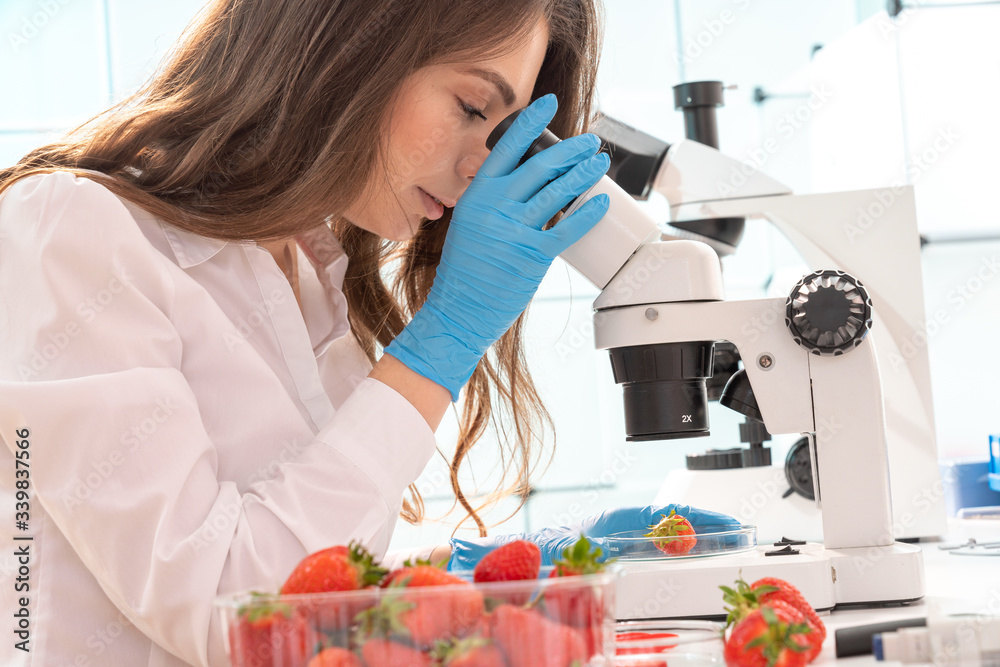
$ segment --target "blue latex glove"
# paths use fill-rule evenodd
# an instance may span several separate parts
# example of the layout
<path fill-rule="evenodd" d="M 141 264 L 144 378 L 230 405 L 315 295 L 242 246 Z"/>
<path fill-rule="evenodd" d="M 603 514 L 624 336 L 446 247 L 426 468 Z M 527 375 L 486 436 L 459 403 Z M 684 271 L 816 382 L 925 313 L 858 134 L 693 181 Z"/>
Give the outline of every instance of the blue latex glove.
<path fill-rule="evenodd" d="M 450 544 L 452 551 L 448 566 L 449 570 L 473 569 L 480 559 L 496 547 L 517 540 L 523 539 L 534 543 L 540 548 L 543 566 L 552 564 L 554 559 L 561 557 L 564 550 L 574 544 L 583 533 L 592 544 L 602 548 L 602 560 L 607 557 L 604 538 L 615 533 L 636 530 L 645 530 L 651 525 L 658 523 L 662 515 L 669 515 L 671 510 L 687 518 L 693 526 L 722 525 L 736 527 L 740 525 L 739 520 L 724 514 L 695 508 L 688 505 L 670 504 L 662 506 L 628 507 L 612 509 L 585 519 L 580 523 L 569 526 L 546 528 L 536 532 L 524 534 L 509 534 L 492 537 L 468 539 L 451 539 Z"/>
<path fill-rule="evenodd" d="M 609 198 L 599 194 L 547 231 L 541 228 L 567 204 L 593 186 L 609 168 L 608 156 L 597 152 L 601 141 L 594 134 L 584 134 L 556 143 L 518 166 L 518 162 L 552 119 L 558 106 L 554 94 L 539 98 L 521 113 L 496 144 L 454 209 L 436 275 L 426 301 L 406 327 L 385 350 L 419 374 L 447 388 L 457 402 L 460 388 L 467 382 L 483 355 L 509 328 L 526 307 L 555 257 L 586 234 L 608 212 Z"/>

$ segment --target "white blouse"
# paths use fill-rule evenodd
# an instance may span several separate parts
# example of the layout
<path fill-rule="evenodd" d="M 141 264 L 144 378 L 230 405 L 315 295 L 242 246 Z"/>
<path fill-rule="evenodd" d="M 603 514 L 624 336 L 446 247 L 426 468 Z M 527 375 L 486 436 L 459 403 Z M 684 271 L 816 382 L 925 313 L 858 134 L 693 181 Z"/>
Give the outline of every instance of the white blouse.
<path fill-rule="evenodd" d="M 411 404 L 387 385 L 366 376 L 372 368 L 350 333 L 342 284 L 348 260 L 331 232 L 299 253 L 300 275 L 301 307 L 270 253 L 256 244 L 213 240 L 169 227 L 95 182 L 64 171 L 21 179 L 0 196 L 0 440 L 0 598 L 3 665 L 53 666 L 225 665 L 223 632 L 212 602 L 216 595 L 250 588 L 276 591 L 303 555 L 334 544 L 360 539 L 379 555 L 386 552 L 406 486 L 417 478 L 435 450 L 434 432 Z M 26 596 L 28 652 L 17 649 L 18 611 Z M 29 505 L 17 507 L 17 481 L 30 479 Z"/>

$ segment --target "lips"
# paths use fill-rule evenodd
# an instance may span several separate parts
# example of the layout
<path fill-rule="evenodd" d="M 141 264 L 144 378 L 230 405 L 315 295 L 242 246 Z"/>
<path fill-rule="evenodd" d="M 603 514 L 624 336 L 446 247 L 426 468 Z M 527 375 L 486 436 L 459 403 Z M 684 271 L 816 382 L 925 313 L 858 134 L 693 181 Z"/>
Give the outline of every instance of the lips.
<path fill-rule="evenodd" d="M 437 220 L 443 215 L 445 207 L 453 207 L 456 203 L 449 200 L 445 200 L 439 199 L 421 188 L 417 187 L 422 201 L 429 220 Z"/>

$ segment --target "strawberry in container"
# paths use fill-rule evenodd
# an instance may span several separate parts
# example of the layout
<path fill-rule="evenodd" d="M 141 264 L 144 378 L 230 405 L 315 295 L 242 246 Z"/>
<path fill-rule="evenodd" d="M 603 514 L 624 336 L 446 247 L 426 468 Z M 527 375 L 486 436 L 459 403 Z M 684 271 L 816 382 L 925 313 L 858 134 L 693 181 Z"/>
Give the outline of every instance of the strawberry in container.
<path fill-rule="evenodd" d="M 359 614 L 360 626 L 357 633 L 357 641 L 363 644 L 373 639 L 398 639 L 419 649 L 429 649 L 438 641 L 444 641 L 468 634 L 478 623 L 484 612 L 483 594 L 471 583 L 431 565 L 415 565 L 391 573 L 391 583 L 382 590 L 383 594 L 377 605 Z"/>
<path fill-rule="evenodd" d="M 373 589 L 384 578 L 388 571 L 375 562 L 374 556 L 360 544 L 353 542 L 346 546 L 338 545 L 308 555 L 299 563 L 283 584 L 280 593 L 285 596 L 297 596 L 310 594 L 343 593 Z M 358 614 L 375 603 L 371 595 L 357 594 L 346 597 L 338 604 L 331 604 L 325 597 L 315 595 L 312 599 L 299 601 L 298 605 L 307 614 L 316 631 L 333 635 L 343 635 L 349 628 Z"/>
<path fill-rule="evenodd" d="M 268 595 L 250 595 L 246 605 L 237 610 L 238 622 L 230 627 L 228 636 L 230 653 L 233 667 L 269 667 L 276 665 L 300 667 L 305 665 L 311 655 L 315 635 L 305 613 L 293 606 L 277 601 L 268 600 Z"/>
<path fill-rule="evenodd" d="M 581 586 L 579 577 L 604 572 L 610 561 L 602 561 L 602 550 L 594 545 L 582 534 L 578 541 L 564 551 L 561 559 L 556 559 L 549 578 L 560 580 L 552 582 L 546 587 L 543 596 L 546 615 L 550 618 L 578 629 L 584 641 L 588 656 L 602 653 L 605 642 L 611 642 L 611 634 L 605 632 L 607 616 L 604 588 L 600 586 Z"/>

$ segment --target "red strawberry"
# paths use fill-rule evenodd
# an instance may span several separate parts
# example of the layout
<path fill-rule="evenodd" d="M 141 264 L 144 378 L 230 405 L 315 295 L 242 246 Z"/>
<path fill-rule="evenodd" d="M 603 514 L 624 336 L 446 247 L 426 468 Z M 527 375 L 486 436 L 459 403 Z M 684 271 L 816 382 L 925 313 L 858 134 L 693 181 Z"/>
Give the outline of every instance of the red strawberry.
<path fill-rule="evenodd" d="M 420 559 L 414 560 L 408 559 L 403 562 L 403 567 L 397 569 L 390 572 L 379 582 L 379 586 L 383 588 L 390 587 L 396 579 L 402 574 L 406 574 L 412 568 L 418 566 L 432 566 L 438 569 L 445 571 L 448 560 L 446 559 L 439 563 L 433 563 L 429 560 L 425 559 Z"/>
<path fill-rule="evenodd" d="M 431 667 L 432 659 L 418 650 L 400 643 L 382 639 L 371 639 L 362 646 L 361 653 L 366 667 Z"/>
<path fill-rule="evenodd" d="M 800 611 L 812 631 L 809 635 L 811 649 L 807 655 L 807 662 L 811 662 L 819 653 L 826 636 L 826 628 L 819 616 L 797 588 L 783 580 L 775 578 L 762 578 L 752 584 L 751 589 L 757 593 L 757 600 L 762 604 L 769 604 L 773 601 L 778 600 L 784 601 Z M 773 586 L 776 590 L 768 591 Z"/>
<path fill-rule="evenodd" d="M 337 647 L 333 647 L 324 649 L 310 660 L 307 667 L 363 667 L 361 660 L 353 653 L 345 649 Z"/>
<path fill-rule="evenodd" d="M 826 629 L 819 617 L 797 588 L 783 580 L 775 578 L 763 578 L 749 585 L 741 579 L 736 580 L 736 589 L 721 587 L 724 593 L 723 600 L 729 605 L 728 610 L 727 626 L 737 622 L 762 605 L 769 605 L 776 601 L 785 602 L 800 612 L 811 631 L 807 637 L 810 649 L 807 654 L 807 662 L 811 662 L 819 653 L 826 636 Z"/>
<path fill-rule="evenodd" d="M 503 604 L 492 612 L 492 636 L 503 652 L 510 667 L 568 667 L 576 662 L 582 665 L 587 661 L 587 651 L 582 637 L 576 629 L 553 622 L 534 611 L 511 605 Z"/>
<path fill-rule="evenodd" d="M 293 594 L 356 590 L 375 585 L 389 571 L 375 564 L 373 556 L 360 544 L 352 543 L 348 547 L 336 546 L 313 553 L 303 559 L 297 566 L 282 586 L 281 593 L 286 595 Z"/>
<path fill-rule="evenodd" d="M 570 578 L 564 582 L 551 582 L 546 585 L 543 595 L 546 615 L 553 620 L 579 628 L 585 641 L 588 656 L 603 652 L 605 621 L 605 610 L 600 592 L 580 585 L 572 577 L 602 572 L 607 564 L 599 562 L 602 552 L 581 535 L 580 539 L 571 547 L 564 550 L 562 558 L 556 560 L 550 578 Z"/>
<path fill-rule="evenodd" d="M 533 543 L 523 540 L 517 540 L 501 546 L 490 552 L 479 561 L 474 569 L 474 582 L 484 582 L 537 579 L 540 570 L 541 556 L 539 547 Z"/>
<path fill-rule="evenodd" d="M 436 641 L 466 634 L 476 625 L 484 611 L 483 594 L 470 583 L 433 566 L 421 565 L 399 570 L 385 596 L 376 607 L 362 613 L 361 635 L 370 637 L 403 636 L 419 647 L 428 647 Z M 422 590 L 426 587 L 434 587 L 438 590 Z"/>
<path fill-rule="evenodd" d="M 810 632 L 800 612 L 784 602 L 776 601 L 750 612 L 745 618 L 736 624 L 725 645 L 724 656 L 728 667 L 803 667 L 807 662 L 806 658 L 809 648 L 805 635 Z"/>
<path fill-rule="evenodd" d="M 268 667 L 273 664 L 304 666 L 311 654 L 312 632 L 304 616 L 289 605 L 280 603 L 266 604 L 249 605 L 239 610 L 236 625 L 230 628 L 229 636 L 233 667 Z"/>
<path fill-rule="evenodd" d="M 506 667 L 506 662 L 500 650 L 490 639 L 476 636 L 464 638 L 449 644 L 442 644 L 435 651 L 435 656 L 443 667 Z"/>
<path fill-rule="evenodd" d="M 671 510 L 669 515 L 660 515 L 663 517 L 659 523 L 648 527 L 650 532 L 645 534 L 644 537 L 662 538 L 653 541 L 654 546 L 665 554 L 673 556 L 683 555 L 691 551 L 697 542 L 694 529 L 687 519 Z"/>

